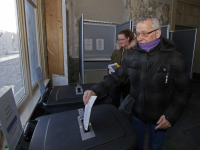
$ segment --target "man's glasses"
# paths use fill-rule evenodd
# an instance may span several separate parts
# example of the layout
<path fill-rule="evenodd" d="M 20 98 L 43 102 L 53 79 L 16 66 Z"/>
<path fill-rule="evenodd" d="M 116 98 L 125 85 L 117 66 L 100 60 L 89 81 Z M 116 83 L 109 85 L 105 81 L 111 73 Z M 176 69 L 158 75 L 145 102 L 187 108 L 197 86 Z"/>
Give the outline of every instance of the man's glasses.
<path fill-rule="evenodd" d="M 123 38 L 125 39 L 119 39 L 117 40 L 118 42 L 123 41 L 127 38 Z"/>
<path fill-rule="evenodd" d="M 147 37 L 148 35 L 149 34 L 153 32 L 158 30 L 159 29 L 154 29 L 156 30 L 153 30 L 149 32 L 137 33 L 136 32 L 137 39 L 141 34 L 141 37 Z"/>

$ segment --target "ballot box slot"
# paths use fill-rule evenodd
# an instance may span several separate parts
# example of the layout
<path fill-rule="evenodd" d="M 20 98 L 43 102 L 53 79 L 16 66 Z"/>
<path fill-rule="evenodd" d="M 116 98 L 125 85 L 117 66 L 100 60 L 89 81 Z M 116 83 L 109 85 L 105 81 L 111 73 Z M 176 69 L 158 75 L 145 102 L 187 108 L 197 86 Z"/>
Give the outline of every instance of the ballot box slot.
<path fill-rule="evenodd" d="M 83 121 L 84 112 L 82 107 L 81 109 L 78 109 L 79 115 L 80 116 L 77 116 L 79 127 L 82 140 L 85 140 L 95 137 L 95 134 L 91 123 L 89 123 L 87 132 L 84 128 Z"/>
<path fill-rule="evenodd" d="M 87 129 L 89 130 L 86 130 L 83 128 L 84 133 L 90 132 L 90 128 Z M 81 119 L 81 124 L 83 125 L 83 119 Z M 83 126 L 83 127 L 84 127 L 85 126 Z"/>
<path fill-rule="evenodd" d="M 83 94 L 83 89 L 81 85 L 77 85 L 75 88 L 76 94 L 77 95 Z"/>

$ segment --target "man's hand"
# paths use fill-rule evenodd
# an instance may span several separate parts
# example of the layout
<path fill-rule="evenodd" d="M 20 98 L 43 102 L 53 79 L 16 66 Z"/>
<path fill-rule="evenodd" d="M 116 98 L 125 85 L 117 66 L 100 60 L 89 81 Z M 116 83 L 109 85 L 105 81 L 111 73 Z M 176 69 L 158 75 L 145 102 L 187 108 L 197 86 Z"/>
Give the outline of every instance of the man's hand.
<path fill-rule="evenodd" d="M 171 127 L 171 125 L 169 121 L 167 120 L 166 119 L 164 115 L 162 115 L 158 121 L 157 124 L 158 124 L 155 129 L 155 130 L 158 129 L 165 129 Z"/>
<path fill-rule="evenodd" d="M 91 90 L 87 90 L 86 92 L 85 90 L 83 97 L 83 101 L 85 105 L 87 104 L 91 96 L 96 96 L 96 94 L 92 91 Z"/>

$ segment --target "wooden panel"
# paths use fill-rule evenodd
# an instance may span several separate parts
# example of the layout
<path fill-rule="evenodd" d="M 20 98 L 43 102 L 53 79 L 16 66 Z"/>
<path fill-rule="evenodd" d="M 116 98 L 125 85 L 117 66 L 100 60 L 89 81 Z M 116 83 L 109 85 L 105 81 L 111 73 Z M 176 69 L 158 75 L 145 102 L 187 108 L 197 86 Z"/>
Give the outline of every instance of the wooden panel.
<path fill-rule="evenodd" d="M 184 14 L 188 15 L 189 13 L 189 6 L 187 5 L 183 5 L 183 14 Z"/>
<path fill-rule="evenodd" d="M 200 15 L 199 13 L 200 7 L 199 7 L 192 5 L 191 5 L 187 3 L 177 2 L 177 6 L 176 21 L 176 25 L 186 26 L 193 27 L 198 27 L 199 25 L 199 19 Z"/>
<path fill-rule="evenodd" d="M 199 17 L 194 17 L 194 24 L 198 24 L 199 22 Z"/>
<path fill-rule="evenodd" d="M 52 82 L 52 73 L 55 74 L 60 75 L 64 75 L 64 65 L 63 46 L 63 39 L 62 20 L 62 0 L 45 0 L 45 9 L 46 21 L 47 39 L 48 58 L 49 74 L 51 80 Z"/>
<path fill-rule="evenodd" d="M 199 16 L 199 8 L 198 7 L 194 7 L 193 12 L 194 17 L 195 16 Z"/>
<path fill-rule="evenodd" d="M 183 17 L 182 22 L 186 22 L 187 24 L 188 20 L 188 16 L 187 15 L 183 15 Z"/>
<path fill-rule="evenodd" d="M 184 3 L 193 5 L 198 6 L 200 7 L 200 1 L 198 0 L 177 0 L 177 2 L 183 2 Z"/>
<path fill-rule="evenodd" d="M 193 20 L 194 17 L 192 16 L 188 16 L 188 22 L 186 23 L 190 24 L 194 24 L 193 22 L 194 18 Z"/>
<path fill-rule="evenodd" d="M 189 15 L 193 15 L 193 11 L 194 7 L 193 6 L 189 6 Z"/>
<path fill-rule="evenodd" d="M 176 17 L 176 23 L 181 22 L 182 22 L 183 14 L 183 5 L 184 4 L 180 3 L 177 5 L 177 9 L 176 14 L 177 12 Z"/>

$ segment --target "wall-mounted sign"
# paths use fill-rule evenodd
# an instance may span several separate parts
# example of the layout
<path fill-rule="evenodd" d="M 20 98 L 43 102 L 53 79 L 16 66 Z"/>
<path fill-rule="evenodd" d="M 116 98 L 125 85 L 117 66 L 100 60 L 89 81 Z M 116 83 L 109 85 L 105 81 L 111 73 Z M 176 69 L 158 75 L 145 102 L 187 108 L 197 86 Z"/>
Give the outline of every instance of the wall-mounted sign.
<path fill-rule="evenodd" d="M 96 39 L 96 50 L 104 50 L 104 39 Z"/>
<path fill-rule="evenodd" d="M 86 50 L 92 50 L 92 39 L 88 39 L 90 38 L 84 40 L 85 51 Z"/>

